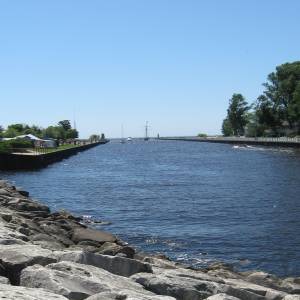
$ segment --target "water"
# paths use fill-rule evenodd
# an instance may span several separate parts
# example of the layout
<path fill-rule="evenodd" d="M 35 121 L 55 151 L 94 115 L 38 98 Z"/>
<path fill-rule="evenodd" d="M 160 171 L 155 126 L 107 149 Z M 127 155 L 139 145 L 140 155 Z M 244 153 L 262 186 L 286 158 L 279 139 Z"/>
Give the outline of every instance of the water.
<path fill-rule="evenodd" d="M 255 147 L 241 148 L 220 144 L 165 141 L 134 142 L 123 144 L 114 142 L 94 148 L 38 171 L 14 172 L 1 172 L 1 176 L 30 191 L 32 196 L 47 204 L 54 210 L 65 209 L 79 215 L 90 215 L 105 221 L 110 221 L 112 225 L 100 227 L 113 233 L 144 251 L 164 253 L 174 259 L 200 267 L 215 261 L 223 261 L 232 263 L 241 269 L 260 269 L 282 276 L 300 276 L 300 153 L 294 150 Z"/>

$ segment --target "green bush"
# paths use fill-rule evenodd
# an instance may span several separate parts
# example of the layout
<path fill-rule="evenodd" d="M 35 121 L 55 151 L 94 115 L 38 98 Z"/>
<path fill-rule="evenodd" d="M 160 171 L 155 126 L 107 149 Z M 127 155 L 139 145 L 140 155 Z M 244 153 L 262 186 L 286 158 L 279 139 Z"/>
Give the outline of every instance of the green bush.
<path fill-rule="evenodd" d="M 0 153 L 10 153 L 12 150 L 10 144 L 5 141 L 0 141 Z"/>
<path fill-rule="evenodd" d="M 14 140 L 0 141 L 0 153 L 10 153 L 14 150 L 12 149 L 32 148 L 33 147 L 33 143 L 30 141 L 22 139 L 12 139 Z"/>
<path fill-rule="evenodd" d="M 33 145 L 32 141 L 27 140 L 23 139 L 15 139 L 7 141 L 13 149 L 14 148 L 32 148 L 33 146 Z"/>
<path fill-rule="evenodd" d="M 198 133 L 198 137 L 206 138 L 207 136 L 208 135 L 204 133 L 200 133 L 199 135 Z"/>

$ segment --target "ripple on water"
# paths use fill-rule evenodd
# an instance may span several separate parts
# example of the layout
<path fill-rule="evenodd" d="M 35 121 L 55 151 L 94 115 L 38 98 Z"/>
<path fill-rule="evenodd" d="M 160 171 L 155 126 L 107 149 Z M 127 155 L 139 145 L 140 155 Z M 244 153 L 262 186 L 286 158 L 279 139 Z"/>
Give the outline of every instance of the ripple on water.
<path fill-rule="evenodd" d="M 199 266 L 204 266 L 212 262 L 220 260 L 232 263 L 243 269 L 261 269 L 284 276 L 300 275 L 300 228 L 300 152 L 295 150 L 260 147 L 234 147 L 222 144 L 174 142 L 134 142 L 126 144 L 111 143 L 88 150 L 61 162 L 54 164 L 43 170 L 23 172 L 2 172 L 1 176 L 10 180 L 30 191 L 31 195 L 43 201 L 56 210 L 65 209 L 79 215 L 91 215 L 94 219 L 109 221 L 110 225 L 103 224 L 99 227 L 115 233 L 141 250 L 156 253 L 165 253 L 173 259 Z"/>

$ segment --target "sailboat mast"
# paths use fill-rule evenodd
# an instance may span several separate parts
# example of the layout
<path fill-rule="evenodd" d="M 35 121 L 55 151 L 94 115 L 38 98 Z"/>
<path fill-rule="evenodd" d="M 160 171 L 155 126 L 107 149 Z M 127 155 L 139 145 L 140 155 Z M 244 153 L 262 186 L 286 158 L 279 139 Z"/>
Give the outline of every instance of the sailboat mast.
<path fill-rule="evenodd" d="M 149 126 L 148 125 L 148 121 L 146 121 L 145 130 L 145 136 L 144 140 L 148 140 L 149 139 L 148 134 L 148 130 Z"/>
<path fill-rule="evenodd" d="M 122 144 L 125 143 L 124 134 L 124 127 L 122 123 L 121 128 L 121 142 Z"/>

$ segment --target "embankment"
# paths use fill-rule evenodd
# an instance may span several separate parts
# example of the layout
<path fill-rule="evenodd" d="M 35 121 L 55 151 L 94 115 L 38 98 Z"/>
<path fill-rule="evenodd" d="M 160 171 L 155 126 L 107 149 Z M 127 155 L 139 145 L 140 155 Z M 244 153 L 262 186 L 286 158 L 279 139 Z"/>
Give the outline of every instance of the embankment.
<path fill-rule="evenodd" d="M 107 143 L 109 141 L 105 140 L 106 141 L 102 141 L 88 144 L 62 150 L 52 152 L 44 154 L 29 155 L 23 154 L 12 154 L 0 153 L 0 170 L 7 170 L 30 169 L 35 169 L 44 167 L 48 165 L 66 158 L 96 146 Z"/>
<path fill-rule="evenodd" d="M 254 138 L 232 137 L 208 137 L 204 138 L 198 137 L 161 137 L 160 140 L 178 141 L 197 142 L 219 143 L 228 144 L 243 145 L 266 146 L 277 147 L 281 147 L 300 148 L 300 138 Z"/>
<path fill-rule="evenodd" d="M 193 270 L 160 257 L 155 257 L 137 252 L 112 234 L 94 229 L 82 223 L 82 219 L 65 212 L 51 212 L 48 207 L 29 198 L 29 193 L 18 189 L 4 181 L 0 181 L 0 299 L 29 300 L 67 299 L 74 300 L 119 300 L 123 299 L 130 300 L 200 300 L 204 299 L 219 300 L 300 300 L 300 278 L 291 278 L 281 279 L 269 274 L 257 271 L 253 272 L 241 273 L 235 271 L 229 266 L 221 264 L 216 264 L 204 270 Z"/>

